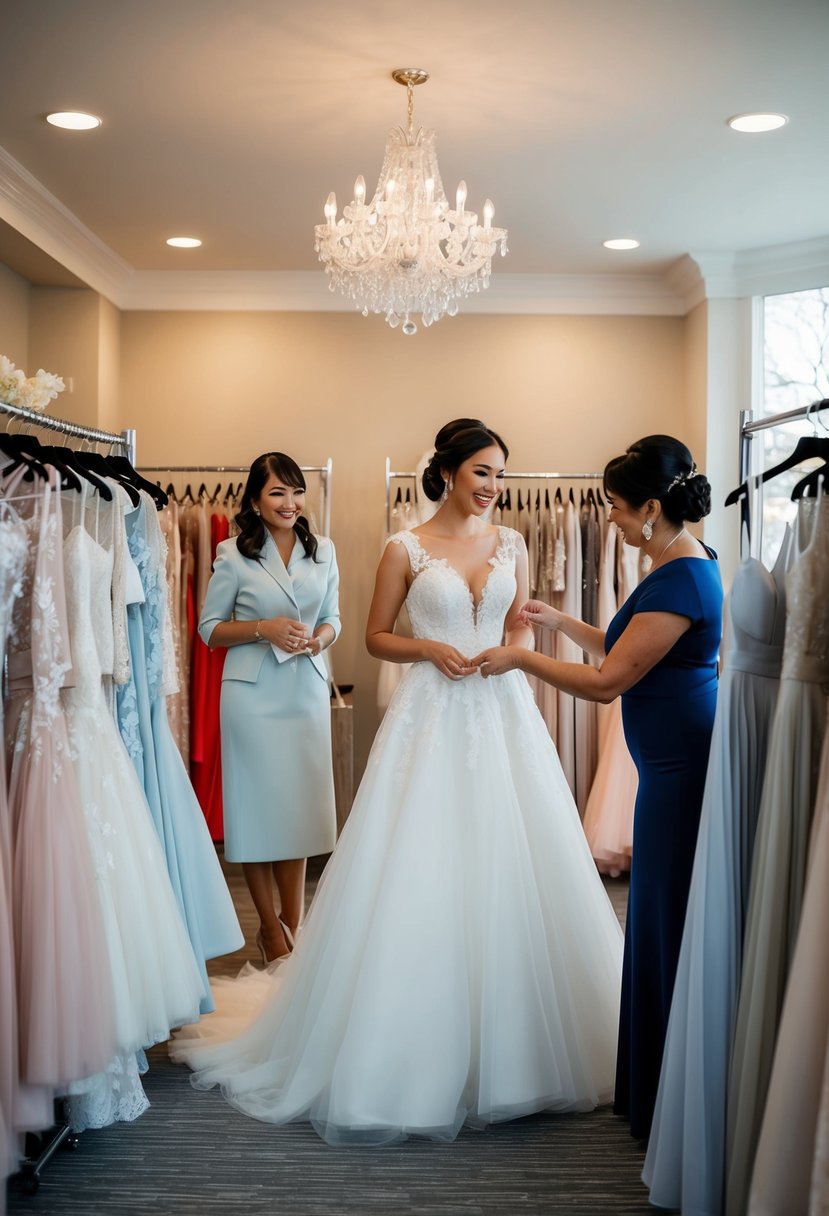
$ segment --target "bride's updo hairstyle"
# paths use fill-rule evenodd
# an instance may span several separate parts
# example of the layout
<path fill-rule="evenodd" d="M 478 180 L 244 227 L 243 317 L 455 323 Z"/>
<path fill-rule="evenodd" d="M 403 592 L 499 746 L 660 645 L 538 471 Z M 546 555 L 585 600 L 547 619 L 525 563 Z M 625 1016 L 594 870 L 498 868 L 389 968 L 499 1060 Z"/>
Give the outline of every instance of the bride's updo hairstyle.
<path fill-rule="evenodd" d="M 272 473 L 285 485 L 305 491 L 307 487 L 302 471 L 293 459 L 281 452 L 269 452 L 258 456 L 251 466 L 244 489 L 240 509 L 234 519 L 240 530 L 236 543 L 243 556 L 256 560 L 260 559 L 267 535 L 266 526 L 253 508 L 254 501 L 258 500 Z M 317 539 L 312 533 L 307 519 L 303 516 L 298 516 L 292 527 L 302 544 L 306 555 L 315 560 L 318 546 Z"/>
<path fill-rule="evenodd" d="M 446 477 L 453 475 L 460 465 L 486 447 L 497 445 L 503 451 L 505 462 L 508 457 L 508 449 L 500 436 L 477 419 L 460 418 L 448 423 L 441 428 L 435 439 L 435 452 L 422 474 L 422 484 L 424 492 L 431 501 L 439 501 L 444 494 Z"/>
<path fill-rule="evenodd" d="M 605 492 L 623 499 L 634 508 L 640 508 L 649 498 L 660 501 L 666 520 L 678 526 L 687 522 L 697 522 L 709 513 L 711 508 L 711 487 L 705 475 L 698 472 L 688 448 L 675 438 L 665 435 L 652 435 L 639 440 L 628 448 L 624 455 L 612 459 L 603 471 Z"/>

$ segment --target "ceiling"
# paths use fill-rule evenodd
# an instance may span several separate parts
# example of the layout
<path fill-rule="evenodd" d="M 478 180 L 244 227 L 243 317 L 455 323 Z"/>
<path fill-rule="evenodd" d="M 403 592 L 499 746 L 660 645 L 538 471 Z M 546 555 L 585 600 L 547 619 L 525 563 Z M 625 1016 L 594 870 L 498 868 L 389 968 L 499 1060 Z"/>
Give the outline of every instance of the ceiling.
<path fill-rule="evenodd" d="M 498 223 L 510 229 L 510 255 L 496 270 L 514 275 L 660 275 L 685 253 L 725 253 L 829 237 L 826 58 L 829 39 L 828 0 L 629 0 L 419 0 L 415 3 L 311 0 L 4 0 L 2 7 L 3 74 L 0 92 L 0 148 L 14 158 L 118 259 L 135 271 L 309 272 L 317 269 L 312 233 L 329 190 L 335 189 L 341 206 L 352 197 L 354 177 L 363 172 L 371 192 L 379 174 L 385 131 L 405 119 L 405 92 L 389 78 L 395 66 L 423 67 L 432 79 L 415 93 L 415 124 L 436 128 L 442 176 L 450 199 L 458 178 L 466 178 L 473 210 L 492 197 Z M 783 111 L 790 125 L 767 135 L 737 135 L 725 125 L 729 115 L 756 109 Z M 45 112 L 66 108 L 91 110 L 105 120 L 97 132 L 61 132 L 44 123 Z M 611 253 L 600 246 L 604 238 L 633 235 L 643 243 L 635 253 Z M 205 244 L 195 252 L 168 249 L 166 236 L 195 233 Z"/>

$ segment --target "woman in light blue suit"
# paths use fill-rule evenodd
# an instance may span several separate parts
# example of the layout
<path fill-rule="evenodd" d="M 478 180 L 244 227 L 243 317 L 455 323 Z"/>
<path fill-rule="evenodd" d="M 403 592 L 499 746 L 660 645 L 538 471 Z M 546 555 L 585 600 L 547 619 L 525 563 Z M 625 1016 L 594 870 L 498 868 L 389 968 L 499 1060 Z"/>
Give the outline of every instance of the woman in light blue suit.
<path fill-rule="evenodd" d="M 228 647 L 221 691 L 221 732 L 226 859 L 240 863 L 262 925 L 256 938 L 265 963 L 289 953 L 303 912 L 306 857 L 332 851 L 336 837 L 328 675 L 321 652 L 334 642 L 340 630 L 337 563 L 331 540 L 313 536 L 303 515 L 306 485 L 299 466 L 283 453 L 265 453 L 252 464 L 236 521 L 241 533 L 219 545 L 198 631 L 209 648 Z M 274 909 L 272 881 L 279 891 L 280 911 Z"/>

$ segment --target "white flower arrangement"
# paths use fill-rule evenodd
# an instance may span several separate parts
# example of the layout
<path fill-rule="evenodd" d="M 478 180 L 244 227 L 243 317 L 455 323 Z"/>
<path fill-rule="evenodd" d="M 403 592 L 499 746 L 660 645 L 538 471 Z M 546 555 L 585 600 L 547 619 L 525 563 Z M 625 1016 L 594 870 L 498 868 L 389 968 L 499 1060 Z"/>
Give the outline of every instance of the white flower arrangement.
<path fill-rule="evenodd" d="M 18 368 L 4 355 L 0 355 L 0 400 L 12 405 L 40 412 L 45 410 L 48 405 L 66 387 L 62 378 L 41 368 L 37 372 L 35 376 L 27 378 L 24 372 Z"/>

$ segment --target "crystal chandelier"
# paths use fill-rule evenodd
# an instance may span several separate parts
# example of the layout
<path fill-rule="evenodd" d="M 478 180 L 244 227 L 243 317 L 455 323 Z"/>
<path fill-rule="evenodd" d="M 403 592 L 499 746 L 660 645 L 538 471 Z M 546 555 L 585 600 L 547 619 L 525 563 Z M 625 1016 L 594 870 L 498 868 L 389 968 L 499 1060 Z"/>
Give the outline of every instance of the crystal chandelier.
<path fill-rule="evenodd" d="M 412 314 L 420 314 L 425 327 L 446 315 L 457 315 L 459 299 L 489 286 L 492 256 L 499 244 L 502 256 L 507 252 L 507 230 L 492 226 L 494 207 L 488 198 L 484 204 L 482 225 L 476 213 L 465 210 L 466 184 L 462 181 L 458 184 L 455 209 L 449 207 L 440 176 L 434 131 L 413 130 L 413 88 L 429 79 L 427 72 L 417 69 L 398 69 L 392 73 L 393 79 L 408 89 L 408 129 L 394 128 L 388 134 L 383 165 L 374 197 L 367 203 L 364 177 L 355 179 L 354 198 L 338 220 L 335 193 L 329 194 L 324 210 L 326 222 L 315 226 L 315 248 L 329 278 L 329 289 L 346 295 L 363 314 L 382 313 L 392 329 L 401 324 L 404 335 L 418 331 Z"/>

